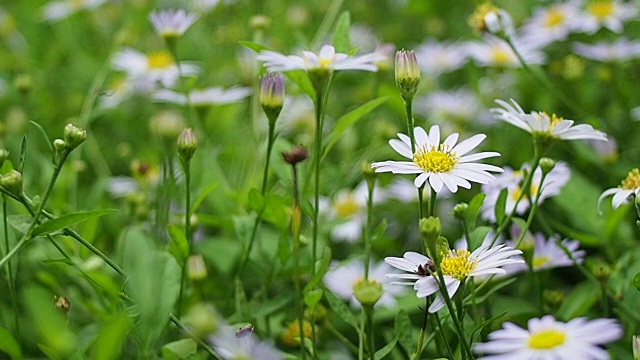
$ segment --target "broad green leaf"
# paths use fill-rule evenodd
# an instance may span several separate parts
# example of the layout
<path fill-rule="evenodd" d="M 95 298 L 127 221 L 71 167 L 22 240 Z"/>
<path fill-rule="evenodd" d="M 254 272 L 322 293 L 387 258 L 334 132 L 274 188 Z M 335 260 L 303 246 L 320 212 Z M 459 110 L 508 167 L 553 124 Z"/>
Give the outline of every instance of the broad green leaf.
<path fill-rule="evenodd" d="M 475 229 L 477 217 L 482 205 L 485 198 L 487 194 L 480 193 L 475 196 L 471 200 L 468 205 L 468 208 L 465 215 L 465 222 L 467 225 L 470 232 Z"/>
<path fill-rule="evenodd" d="M 304 301 L 307 306 L 311 309 L 315 309 L 318 303 L 321 299 L 323 294 L 323 290 L 321 289 L 314 289 L 304 294 Z"/>
<path fill-rule="evenodd" d="M 218 184 L 217 182 L 213 182 L 199 193 L 192 205 L 192 213 L 195 213 L 208 194 L 212 191 L 217 188 Z"/>
<path fill-rule="evenodd" d="M 266 204 L 266 201 L 264 197 L 260 192 L 260 191 L 254 188 L 253 188 L 249 191 L 248 198 L 249 202 L 249 206 L 259 214 L 263 212 L 265 208 Z"/>
<path fill-rule="evenodd" d="M 19 344 L 10 332 L 6 328 L 0 327 L 0 351 L 5 353 L 9 355 L 13 360 L 17 360 L 22 359 L 22 354 L 21 349 Z"/>
<path fill-rule="evenodd" d="M 102 329 L 93 344 L 91 352 L 92 354 L 92 358 L 98 360 L 113 360 L 121 358 L 122 349 L 128 334 L 133 326 L 131 319 L 126 313 L 123 312 L 118 314 L 113 314 L 108 318 L 108 322 Z"/>
<path fill-rule="evenodd" d="M 317 270 L 313 277 L 309 281 L 303 290 L 303 294 L 307 292 L 315 287 L 317 283 L 319 283 L 328 269 L 332 259 L 332 252 L 330 247 L 326 247 L 324 252 L 323 257 L 319 262 L 319 267 L 317 264 Z"/>
<path fill-rule="evenodd" d="M 397 339 L 401 346 L 403 347 L 407 354 L 411 354 L 416 346 L 414 342 L 415 335 L 413 331 L 410 319 L 408 315 L 404 310 L 400 310 L 397 314 L 395 321 L 395 332 L 397 335 Z"/>
<path fill-rule="evenodd" d="M 370 101 L 364 104 L 344 115 L 335 123 L 335 125 L 327 136 L 330 140 L 327 144 L 324 150 L 323 157 L 327 155 L 331 149 L 337 142 L 347 129 L 354 124 L 360 119 L 381 105 L 389 99 L 385 96 Z"/>
<path fill-rule="evenodd" d="M 165 344 L 162 348 L 162 355 L 163 359 L 172 360 L 183 360 L 194 359 L 197 352 L 197 344 L 192 338 L 187 338 Z"/>
<path fill-rule="evenodd" d="M 347 53 L 350 49 L 350 15 L 349 11 L 344 11 L 340 16 L 337 21 L 335 29 L 333 36 L 333 45 L 336 51 L 340 53 Z"/>
<path fill-rule="evenodd" d="M 572 290 L 565 298 L 557 312 L 557 316 L 558 318 L 566 321 L 586 314 L 589 310 L 599 299 L 601 295 L 601 292 L 597 284 L 589 281 L 586 281 L 574 286 Z"/>
<path fill-rule="evenodd" d="M 331 291 L 327 290 L 324 293 L 326 299 L 329 305 L 338 316 L 340 318 L 357 330 L 358 328 L 358 321 L 356 317 L 347 305 L 346 306 L 342 299 L 337 298 Z"/>
<path fill-rule="evenodd" d="M 472 252 L 481 246 L 488 233 L 492 230 L 490 227 L 482 226 L 473 230 L 470 234 L 470 247 L 468 250 Z"/>
<path fill-rule="evenodd" d="M 505 217 L 505 212 L 506 202 L 508 194 L 508 190 L 509 189 L 505 188 L 501 190 L 501 191 L 496 202 L 495 210 L 494 211 L 496 219 L 496 224 L 501 224 L 503 221 Z"/>
<path fill-rule="evenodd" d="M 382 348 L 377 351 L 374 355 L 374 359 L 376 360 L 380 360 L 385 358 L 393 349 L 398 341 L 397 335 L 394 339 L 389 342 Z"/>
<path fill-rule="evenodd" d="M 36 227 L 33 231 L 32 237 L 50 234 L 57 231 L 67 228 L 75 224 L 89 219 L 114 213 L 118 211 L 114 209 L 100 209 L 102 210 L 85 211 L 68 214 L 59 217 L 48 221 Z"/>
<path fill-rule="evenodd" d="M 52 141 L 49 138 L 46 132 L 42 126 L 38 123 L 34 121 L 30 121 L 30 123 L 38 129 L 43 136 L 44 137 L 44 141 L 48 146 L 52 156 L 55 154 L 55 150 L 54 150 Z"/>
<path fill-rule="evenodd" d="M 302 70 L 297 70 L 293 71 L 288 71 L 284 73 L 289 79 L 295 83 L 309 96 L 312 101 L 316 102 L 316 92 L 312 83 L 306 71 Z"/>
<path fill-rule="evenodd" d="M 185 236 L 184 232 L 178 226 L 172 225 L 168 225 L 167 228 L 171 241 L 169 245 L 169 251 L 180 264 L 182 264 L 186 261 L 189 254 L 189 245 L 188 241 Z"/>
<path fill-rule="evenodd" d="M 268 46 L 261 44 L 253 42 L 247 41 L 239 41 L 239 44 L 247 48 L 256 52 L 260 52 L 264 50 L 272 50 Z"/>

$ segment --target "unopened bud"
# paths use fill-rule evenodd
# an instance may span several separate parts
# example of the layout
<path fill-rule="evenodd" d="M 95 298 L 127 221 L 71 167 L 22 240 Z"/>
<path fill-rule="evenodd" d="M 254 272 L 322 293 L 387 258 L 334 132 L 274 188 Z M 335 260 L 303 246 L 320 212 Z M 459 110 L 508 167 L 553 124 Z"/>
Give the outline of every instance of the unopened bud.
<path fill-rule="evenodd" d="M 421 218 L 419 225 L 419 229 L 422 239 L 424 246 L 428 250 L 428 254 L 435 262 L 435 257 L 437 257 L 437 244 L 441 229 L 441 225 L 440 220 L 436 217 L 431 217 L 427 218 Z"/>
<path fill-rule="evenodd" d="M 404 50 L 404 49 L 396 52 L 395 76 L 396 84 L 404 100 L 408 102 L 412 100 L 416 92 L 417 92 L 420 81 L 420 71 L 415 53 L 411 51 Z"/>
<path fill-rule="evenodd" d="M 490 2 L 486 2 L 476 7 L 476 8 L 468 20 L 470 27 L 479 34 L 486 32 L 496 35 L 512 36 L 514 32 L 514 27 L 512 18 L 506 11 L 497 7 Z"/>
<path fill-rule="evenodd" d="M 443 236 L 439 236 L 437 240 L 436 246 L 436 250 L 439 257 L 441 258 L 450 253 L 450 248 L 448 240 L 444 237 Z"/>
<path fill-rule="evenodd" d="M 188 275 L 189 279 L 195 281 L 206 279 L 207 275 L 207 268 L 203 256 L 199 254 L 189 256 L 187 263 Z"/>
<path fill-rule="evenodd" d="M 374 188 L 377 177 L 377 174 L 371 166 L 371 163 L 365 161 L 362 165 L 362 172 L 364 177 L 367 182 L 369 188 Z"/>
<path fill-rule="evenodd" d="M 469 206 L 467 203 L 462 202 L 455 205 L 453 209 L 453 215 L 457 218 L 461 220 L 464 220 Z"/>
<path fill-rule="evenodd" d="M 260 103 L 271 125 L 275 123 L 282 109 L 284 101 L 284 82 L 283 75 L 279 73 L 270 73 L 263 75 L 260 79 L 259 97 Z"/>
<path fill-rule="evenodd" d="M 356 299 L 365 307 L 373 307 L 381 297 L 384 293 L 382 285 L 378 282 L 374 280 L 367 280 L 363 279 L 363 280 L 356 282 L 353 286 L 353 292 Z"/>
<path fill-rule="evenodd" d="M 66 124 L 64 131 L 64 139 L 70 151 L 76 148 L 83 142 L 84 142 L 87 136 L 86 130 L 78 127 L 72 124 Z"/>
<path fill-rule="evenodd" d="M 593 275 L 600 281 L 604 283 L 607 281 L 610 275 L 611 271 L 609 265 L 603 262 L 596 262 L 592 267 Z"/>
<path fill-rule="evenodd" d="M 10 172 L 4 175 L 0 176 L 0 186 L 1 186 L 11 193 L 18 196 L 22 195 L 23 190 L 22 189 L 22 177 L 21 173 L 15 170 L 11 170 Z"/>
<path fill-rule="evenodd" d="M 271 20 L 268 16 L 262 15 L 256 15 L 252 17 L 251 17 L 249 21 L 249 25 L 255 30 L 265 30 L 269 28 L 271 24 Z"/>
<path fill-rule="evenodd" d="M 308 156 L 308 152 L 305 147 L 301 146 L 295 146 L 291 151 L 287 152 L 282 152 L 281 154 L 285 162 L 294 166 L 299 162 L 304 161 Z"/>
<path fill-rule="evenodd" d="M 188 324 L 198 338 L 208 335 L 216 331 L 220 324 L 220 319 L 218 313 L 212 305 L 201 303 L 199 303 L 189 309 L 189 311 L 183 319 L 184 323 Z"/>
<path fill-rule="evenodd" d="M 544 302 L 554 308 L 561 304 L 563 302 L 564 298 L 564 293 L 561 291 L 544 290 L 543 295 Z"/>
<path fill-rule="evenodd" d="M 640 336 L 637 335 L 633 335 L 632 342 L 632 348 L 634 359 L 635 360 L 640 360 Z"/>
<path fill-rule="evenodd" d="M 17 76 L 14 80 L 14 85 L 17 90 L 22 94 L 25 95 L 29 93 L 32 87 L 32 79 L 29 75 L 25 74 L 22 74 Z"/>
<path fill-rule="evenodd" d="M 542 171 L 543 175 L 545 175 L 552 171 L 556 164 L 554 160 L 546 157 L 544 157 L 540 159 L 539 165 Z"/>
<path fill-rule="evenodd" d="M 56 153 L 60 153 L 61 152 L 67 148 L 67 144 L 64 140 L 60 139 L 55 139 L 53 142 L 53 146 Z"/>
<path fill-rule="evenodd" d="M 192 158 L 198 146 L 198 142 L 196 137 L 191 128 L 188 128 L 181 131 L 177 143 L 178 151 L 183 160 L 188 161 Z"/>

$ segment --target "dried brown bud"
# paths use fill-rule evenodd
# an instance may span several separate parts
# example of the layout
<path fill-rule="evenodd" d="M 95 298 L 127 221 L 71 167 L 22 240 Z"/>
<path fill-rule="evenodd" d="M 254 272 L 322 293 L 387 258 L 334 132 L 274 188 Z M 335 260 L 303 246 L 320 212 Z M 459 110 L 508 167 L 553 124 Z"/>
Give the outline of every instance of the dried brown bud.
<path fill-rule="evenodd" d="M 295 146 L 291 151 L 287 152 L 283 152 L 281 153 L 284 160 L 286 162 L 292 165 L 296 165 L 299 162 L 303 161 L 308 158 L 308 152 L 305 147 L 301 146 Z"/>

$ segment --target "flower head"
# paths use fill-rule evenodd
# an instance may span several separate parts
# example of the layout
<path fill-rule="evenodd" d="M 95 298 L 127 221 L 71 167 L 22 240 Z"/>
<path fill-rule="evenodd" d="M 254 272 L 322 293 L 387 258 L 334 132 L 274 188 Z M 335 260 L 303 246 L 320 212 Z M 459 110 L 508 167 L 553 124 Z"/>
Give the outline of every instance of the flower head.
<path fill-rule="evenodd" d="M 523 253 L 519 250 L 500 245 L 495 247 L 482 246 L 471 253 L 466 250 L 457 249 L 441 255 L 440 264 L 447 291 L 450 297 L 454 295 L 463 280 L 467 278 L 490 274 L 502 274 L 506 272 L 500 267 L 510 264 L 523 263 L 522 259 L 512 257 Z M 439 291 L 438 278 L 435 273 L 435 266 L 432 260 L 428 257 L 415 252 L 406 252 L 402 258 L 394 257 L 385 257 L 385 262 L 398 269 L 408 272 L 410 274 L 387 274 L 391 278 L 401 280 L 392 284 L 412 285 L 418 297 L 426 297 Z M 436 312 L 444 306 L 444 299 L 440 293 L 429 307 L 429 312 Z"/>
<path fill-rule="evenodd" d="M 252 328 L 244 328 L 237 331 L 226 325 L 209 338 L 217 353 L 225 360 L 239 360 L 243 359 L 262 360 L 278 360 L 283 359 L 281 355 L 272 344 L 258 340 L 256 336 L 252 333 Z"/>
<path fill-rule="evenodd" d="M 373 53 L 357 56 L 352 56 L 342 53 L 336 53 L 335 48 L 330 45 L 324 45 L 318 54 L 308 51 L 303 51 L 303 56 L 292 55 L 286 56 L 273 51 L 264 50 L 259 53 L 257 59 L 263 62 L 268 69 L 273 72 L 283 72 L 295 70 L 304 70 L 308 71 L 319 70 L 352 70 L 377 71 L 375 62 L 383 59 L 381 54 Z"/>
<path fill-rule="evenodd" d="M 428 135 L 422 127 L 416 127 L 414 131 L 415 141 L 415 152 L 412 152 L 410 138 L 403 134 L 397 134 L 400 140 L 392 139 L 389 143 L 394 150 L 412 161 L 389 161 L 373 163 L 372 167 L 378 172 L 389 172 L 401 174 L 419 174 L 414 181 L 415 187 L 420 187 L 428 180 L 429 186 L 438 193 L 445 187 L 452 192 L 456 192 L 459 186 L 467 189 L 471 187 L 470 181 L 481 183 L 487 183 L 495 179 L 488 171 L 502 172 L 501 168 L 491 165 L 477 163 L 473 161 L 501 155 L 496 152 L 483 152 L 470 155 L 465 155 L 475 148 L 487 137 L 483 134 L 478 134 L 457 144 L 459 133 L 450 134 L 441 144 L 440 139 L 440 129 L 438 125 L 432 125 Z"/>
<path fill-rule="evenodd" d="M 631 2 L 622 2 L 615 0 L 594 0 L 586 3 L 585 11 L 580 14 L 576 20 L 577 26 L 581 31 L 591 34 L 596 33 L 600 28 L 604 27 L 615 33 L 622 33 L 624 22 L 635 18 L 638 13 L 638 8 Z"/>
<path fill-rule="evenodd" d="M 467 63 L 468 59 L 468 55 L 465 45 L 460 43 L 451 43 L 445 42 L 427 41 L 418 47 L 416 51 L 416 56 L 421 70 L 432 77 L 436 77 L 444 73 L 448 73 L 459 69 Z"/>
<path fill-rule="evenodd" d="M 621 205 L 627 202 L 629 198 L 633 195 L 636 197 L 640 196 L 640 169 L 635 168 L 630 171 L 619 187 L 605 190 L 598 199 L 598 210 L 600 213 L 600 204 L 604 198 L 613 195 L 612 204 L 613 208 L 616 209 Z"/>
<path fill-rule="evenodd" d="M 188 13 L 183 9 L 175 9 L 171 10 L 154 11 L 149 15 L 149 19 L 157 34 L 167 41 L 174 41 L 183 35 L 194 22 L 198 19 L 198 15 Z"/>
<path fill-rule="evenodd" d="M 570 33 L 576 28 L 576 19 L 579 14 L 578 4 L 574 0 L 569 2 L 555 3 L 543 8 L 536 9 L 532 17 L 528 19 L 520 29 L 519 34 L 527 43 L 534 44 L 538 47 L 544 47 L 554 42 L 565 40 Z"/>
<path fill-rule="evenodd" d="M 585 58 L 592 60 L 606 62 L 627 61 L 640 57 L 640 41 L 630 41 L 624 38 L 620 38 L 611 43 L 605 42 L 599 42 L 594 44 L 574 43 L 573 45 L 573 49 L 575 53 Z"/>
<path fill-rule="evenodd" d="M 582 265 L 586 252 L 580 249 L 580 242 L 576 240 L 563 239 L 557 234 L 547 238 L 541 233 L 532 234 L 528 230 L 517 247 L 523 250 L 532 249 L 531 262 L 530 266 L 534 272 L 561 267 L 570 267 L 577 263 Z M 511 273 L 525 271 L 529 268 L 523 263 L 505 266 L 505 269 Z M 515 225 L 511 232 L 514 238 L 521 236 L 521 229 Z M 515 241 L 507 241 L 505 245 L 515 247 Z M 565 248 L 569 252 L 570 256 L 565 252 Z"/>
<path fill-rule="evenodd" d="M 508 68 L 517 68 L 522 66 L 520 61 L 508 44 L 508 43 L 494 36 L 484 36 L 482 42 L 475 41 L 466 43 L 465 47 L 469 55 L 478 66 Z M 512 42 L 527 64 L 543 64 L 546 59 L 545 54 L 534 44 L 526 42 L 529 39 L 512 38 Z"/>
<path fill-rule="evenodd" d="M 275 122 L 283 106 L 284 100 L 284 80 L 282 74 L 278 73 L 268 73 L 260 78 L 260 88 L 259 95 L 260 103 L 270 122 Z"/>
<path fill-rule="evenodd" d="M 585 318 L 575 318 L 566 323 L 560 322 L 550 315 L 540 318 L 529 319 L 527 329 L 522 328 L 510 322 L 503 324 L 503 328 L 488 334 L 489 341 L 485 343 L 478 343 L 474 345 L 474 352 L 489 355 L 478 359 L 525 359 L 548 360 L 570 360 L 579 359 L 584 360 L 609 359 L 608 353 L 600 346 L 618 339 L 624 334 L 617 321 L 610 319 L 599 319 L 589 320 Z"/>
<path fill-rule="evenodd" d="M 491 2 L 487 1 L 477 6 L 476 8 L 468 20 L 469 25 L 478 33 L 488 32 L 493 34 L 497 34 L 503 32 L 508 36 L 512 36 L 514 29 L 513 21 L 510 16 L 506 11 L 495 6 Z"/>
<path fill-rule="evenodd" d="M 81 10 L 92 10 L 99 7 L 109 0 L 61 0 L 59 1 L 51 1 L 44 5 L 42 9 L 42 16 L 43 20 L 53 23 L 64 19 Z"/>
<path fill-rule="evenodd" d="M 605 133 L 594 129 L 591 125 L 583 124 L 575 125 L 573 120 L 564 119 L 553 114 L 549 115 L 544 112 L 539 112 L 533 111 L 528 115 L 515 100 L 511 99 L 511 104 L 501 100 L 496 100 L 496 102 L 503 107 L 491 109 L 497 119 L 503 120 L 532 134 L 535 138 L 555 140 L 572 140 L 593 139 L 606 141 L 607 137 Z"/>
<path fill-rule="evenodd" d="M 174 86 L 182 72 L 183 76 L 197 75 L 200 71 L 200 68 L 192 64 L 177 64 L 169 52 L 165 51 L 161 51 L 145 54 L 131 48 L 125 48 L 115 54 L 112 60 L 112 65 L 114 69 L 122 71 L 126 73 L 128 78 L 134 80 L 141 80 L 152 83 L 160 83 L 162 86 L 170 88 Z"/>
<path fill-rule="evenodd" d="M 219 87 L 211 87 L 206 89 L 196 90 L 192 90 L 189 94 L 189 100 L 192 105 L 197 108 L 202 107 L 208 107 L 214 105 L 220 105 L 238 102 L 245 98 L 251 94 L 251 89 L 243 87 L 233 87 L 228 89 L 224 89 Z M 156 92 L 153 97 L 154 101 L 172 103 L 182 105 L 187 105 L 187 96 L 167 89 L 163 89 Z"/>

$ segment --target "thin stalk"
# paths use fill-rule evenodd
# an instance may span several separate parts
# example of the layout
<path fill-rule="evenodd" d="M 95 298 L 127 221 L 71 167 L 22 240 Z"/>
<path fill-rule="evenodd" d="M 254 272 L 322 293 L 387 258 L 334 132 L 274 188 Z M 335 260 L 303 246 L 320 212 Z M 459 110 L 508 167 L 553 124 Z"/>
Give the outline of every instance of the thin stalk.
<path fill-rule="evenodd" d="M 358 358 L 359 360 L 363 360 L 365 359 L 364 355 L 365 337 L 365 330 L 366 316 L 364 310 L 361 313 L 361 320 L 359 329 L 359 345 Z"/>
<path fill-rule="evenodd" d="M 535 201 L 531 201 L 532 205 L 531 210 L 529 213 L 524 229 L 521 229 L 521 232 L 515 246 L 517 248 L 519 247 L 532 223 L 534 217 L 539 206 L 539 202 L 538 200 L 542 191 L 545 179 L 548 174 L 543 174 L 539 185 L 536 191 L 535 197 Z M 523 187 L 522 193 L 530 193 L 530 183 L 528 187 Z M 532 175 L 535 171 L 535 167 L 531 172 Z M 515 206 L 514 209 L 515 212 Z"/>
<path fill-rule="evenodd" d="M 429 189 L 431 189 L 429 201 L 429 211 L 428 215 L 431 216 L 436 216 L 436 211 L 435 211 L 437 195 L 436 191 L 432 188 Z"/>
<path fill-rule="evenodd" d="M 423 345 L 427 327 L 429 315 L 428 309 L 430 304 L 430 296 L 426 296 L 428 297 L 425 297 L 425 305 L 422 325 L 421 328 L 420 334 L 416 351 L 415 359 L 420 359 L 423 347 Z M 446 338 L 445 341 L 446 343 Z"/>
<path fill-rule="evenodd" d="M 182 313 L 184 293 L 186 286 L 186 277 L 188 260 L 192 253 L 192 249 L 193 241 L 191 231 L 191 182 L 190 159 L 183 159 L 183 169 L 185 173 L 186 192 L 185 201 L 185 234 L 188 244 L 188 251 L 187 256 L 184 260 L 182 266 L 181 280 L 177 311 L 177 316 L 180 317 Z"/>
<path fill-rule="evenodd" d="M 368 188 L 367 211 L 367 222 L 365 230 L 365 253 L 364 276 L 365 280 L 368 280 L 372 244 L 371 233 L 372 223 L 373 197 L 375 185 L 375 179 L 372 183 Z"/>
<path fill-rule="evenodd" d="M 306 351 L 302 343 L 304 335 L 304 328 L 303 324 L 304 318 L 303 295 L 302 288 L 300 282 L 300 218 L 299 216 L 300 212 L 298 176 L 296 164 L 292 165 L 293 173 L 294 208 L 294 217 L 293 221 L 298 223 L 294 224 L 293 255 L 294 289 L 296 296 L 296 303 L 295 303 L 301 342 L 301 351 L 302 359 L 306 360 Z M 312 342 L 315 342 L 315 324 L 312 322 Z"/>
<path fill-rule="evenodd" d="M 214 349 L 213 349 L 196 335 L 184 324 L 174 315 L 170 314 L 169 316 L 171 321 L 179 328 L 192 338 L 195 342 L 199 344 L 205 351 L 218 360 L 225 360 L 221 356 L 216 353 Z"/>
<path fill-rule="evenodd" d="M 347 347 L 351 351 L 355 353 L 359 353 L 359 347 L 354 344 L 346 337 L 341 333 L 328 321 L 324 322 L 324 326 L 327 330 Z"/>
<path fill-rule="evenodd" d="M 412 154 L 415 154 L 416 150 L 416 145 L 415 141 L 414 128 L 415 127 L 412 112 L 412 106 L 413 98 L 407 99 L 403 97 L 405 108 L 407 127 L 408 136 L 410 137 Z M 418 220 L 423 218 L 424 205 L 423 204 L 423 193 L 424 185 L 417 189 L 418 195 L 418 202 L 419 206 L 418 213 Z"/>
<path fill-rule="evenodd" d="M 439 315 L 437 313 L 434 313 L 434 316 L 438 325 L 439 331 L 441 335 L 447 351 L 449 358 L 450 359 L 454 359 L 454 355 L 452 350 L 445 336 L 443 324 L 440 319 Z"/>
<path fill-rule="evenodd" d="M 14 324 L 16 331 L 18 339 L 21 339 L 21 335 L 17 300 L 15 284 L 15 279 L 12 273 L 11 264 L 8 260 L 6 268 L 6 272 L 7 280 L 9 288 L 9 296 L 11 303 L 14 315 Z M 3 223 L 4 229 L 3 229 L 5 241 L 5 251 L 9 251 L 10 246 L 8 230 L 7 213 L 7 200 L 5 195 L 3 194 L 2 198 L 3 202 Z"/>
<path fill-rule="evenodd" d="M 369 346 L 368 344 L 369 350 L 370 360 L 374 360 L 375 351 L 375 347 L 373 314 L 374 310 L 373 306 L 362 306 L 365 313 L 367 321 L 368 334 Z"/>
<path fill-rule="evenodd" d="M 322 141 L 323 123 L 322 119 L 323 105 L 323 93 L 317 90 L 315 109 L 316 124 L 314 150 L 314 207 L 313 226 L 312 249 L 312 274 L 315 274 L 316 268 L 318 235 L 319 229 L 318 223 L 319 213 L 319 201 L 320 179 L 320 168 L 322 153 Z"/>

